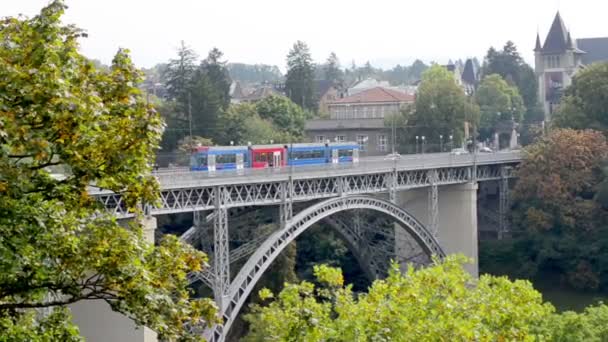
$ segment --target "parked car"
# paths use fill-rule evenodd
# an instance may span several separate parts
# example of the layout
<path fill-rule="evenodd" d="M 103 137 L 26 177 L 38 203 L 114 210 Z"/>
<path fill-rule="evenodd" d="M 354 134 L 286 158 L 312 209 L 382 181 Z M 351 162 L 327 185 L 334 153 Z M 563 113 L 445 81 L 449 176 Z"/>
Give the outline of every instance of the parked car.
<path fill-rule="evenodd" d="M 479 152 L 488 153 L 492 153 L 493 151 L 492 149 L 486 146 L 483 146 L 479 148 Z"/>

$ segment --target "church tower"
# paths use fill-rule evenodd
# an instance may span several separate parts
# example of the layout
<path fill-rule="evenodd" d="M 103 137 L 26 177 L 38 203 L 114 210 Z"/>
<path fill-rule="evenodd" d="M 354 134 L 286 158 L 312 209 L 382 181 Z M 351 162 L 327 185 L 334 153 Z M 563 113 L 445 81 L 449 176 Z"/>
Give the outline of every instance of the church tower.
<path fill-rule="evenodd" d="M 550 120 L 551 114 L 559 103 L 562 94 L 564 89 L 571 84 L 572 77 L 577 70 L 582 66 L 581 57 L 585 52 L 577 48 L 576 43 L 572 38 L 563 21 L 558 11 L 543 45 L 541 46 L 539 33 L 537 33 L 535 48 L 535 71 L 538 83 L 538 88 L 539 101 L 543 106 L 546 121 Z"/>

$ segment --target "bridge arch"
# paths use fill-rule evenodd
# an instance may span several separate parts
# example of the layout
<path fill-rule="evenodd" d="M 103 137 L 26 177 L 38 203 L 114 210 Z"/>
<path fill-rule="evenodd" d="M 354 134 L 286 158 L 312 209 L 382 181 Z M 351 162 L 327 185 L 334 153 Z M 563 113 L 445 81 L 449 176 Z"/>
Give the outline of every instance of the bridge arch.
<path fill-rule="evenodd" d="M 312 225 L 338 212 L 355 209 L 367 209 L 383 213 L 391 217 L 407 231 L 417 242 L 428 255 L 437 255 L 441 257 L 445 255 L 440 245 L 430 232 L 416 219 L 404 210 L 391 202 L 376 197 L 361 195 L 332 198 L 313 205 L 297 214 L 280 229 L 269 236 L 250 257 L 231 283 L 227 293 L 223 297 L 220 312 L 224 319 L 224 324 L 216 326 L 206 332 L 207 341 L 223 341 L 227 333 L 247 298 L 262 275 L 286 246 Z"/>

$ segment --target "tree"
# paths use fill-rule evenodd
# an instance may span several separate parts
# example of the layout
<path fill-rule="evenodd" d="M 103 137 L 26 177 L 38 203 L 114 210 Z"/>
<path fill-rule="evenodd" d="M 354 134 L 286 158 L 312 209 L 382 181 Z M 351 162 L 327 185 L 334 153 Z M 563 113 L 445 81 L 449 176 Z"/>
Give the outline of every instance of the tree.
<path fill-rule="evenodd" d="M 327 60 L 324 68 L 324 72 L 325 80 L 328 80 L 334 82 L 334 84 L 341 84 L 344 82 L 343 77 L 343 72 L 340 67 L 340 63 L 338 58 L 335 52 L 331 52 Z"/>
<path fill-rule="evenodd" d="M 196 64 L 198 57 L 196 53 L 181 40 L 180 46 L 177 50 L 177 58 L 171 59 L 163 73 L 162 77 L 166 86 L 167 98 L 176 101 L 180 107 L 179 109 L 182 115 L 186 115 L 189 101 L 189 96 L 192 82 L 192 78 L 196 69 Z"/>
<path fill-rule="evenodd" d="M 277 66 L 273 66 L 262 64 L 257 64 L 253 65 L 240 63 L 228 63 L 226 67 L 232 80 L 239 81 L 245 83 L 254 83 L 277 82 L 281 80 L 283 76 Z"/>
<path fill-rule="evenodd" d="M 245 341 L 287 341 L 291 340 L 312 341 L 359 341 L 392 340 L 396 341 L 477 340 L 481 341 L 524 340 L 553 340 L 565 330 L 571 329 L 574 322 L 600 323 L 598 327 L 586 331 L 593 340 L 606 335 L 605 320 L 608 307 L 600 306 L 575 317 L 567 325 L 550 304 L 542 302 L 542 295 L 534 290 L 529 282 L 518 280 L 512 282 L 505 277 L 481 276 L 478 280 L 471 277 L 462 267 L 463 257 L 452 256 L 443 261 L 436 261 L 432 266 L 416 270 L 411 266 L 406 273 L 401 273 L 395 264 L 386 279 L 374 281 L 367 294 L 354 295 L 350 286 L 345 286 L 340 270 L 323 265 L 315 267 L 315 274 L 322 286 L 317 287 L 311 283 L 289 284 L 276 296 L 269 290 L 260 290 L 260 296 L 271 302 L 265 306 L 255 305 L 246 319 L 250 322 L 251 330 Z"/>
<path fill-rule="evenodd" d="M 554 115 L 552 124 L 558 127 L 581 129 L 587 128 L 600 130 L 604 132 L 608 132 L 608 116 L 606 113 L 608 106 L 608 98 L 605 96 L 608 91 L 608 63 L 597 63 L 589 66 L 577 73 L 574 77 L 570 86 L 566 89 L 565 94 L 557 111 Z"/>
<path fill-rule="evenodd" d="M 537 81 L 533 69 L 527 64 L 524 61 L 519 54 L 515 45 L 512 41 L 508 41 L 503 48 L 502 51 L 498 51 L 492 47 L 488 50 L 481 73 L 485 76 L 493 74 L 498 74 L 504 78 L 509 84 L 517 86 L 522 97 L 525 107 L 531 110 L 536 109 L 537 99 Z"/>
<path fill-rule="evenodd" d="M 256 144 L 270 143 L 271 140 L 276 143 L 284 143 L 292 141 L 288 133 L 282 131 L 275 126 L 271 120 L 262 118 L 259 114 L 255 105 L 248 103 L 231 105 L 228 109 L 220 114 L 218 121 L 219 132 L 218 141 L 220 144 L 227 145 L 232 141 L 234 144 L 245 145 L 249 142 Z"/>
<path fill-rule="evenodd" d="M 301 140 L 304 136 L 305 121 L 312 117 L 311 113 L 304 110 L 291 101 L 287 98 L 282 96 L 276 96 L 272 95 L 265 98 L 255 104 L 256 111 L 262 119 L 270 120 L 282 133 L 292 136 L 294 141 Z"/>
<path fill-rule="evenodd" d="M 289 98 L 294 102 L 304 108 L 310 110 L 316 110 L 317 105 L 315 97 L 314 86 L 314 66 L 308 45 L 301 41 L 297 41 L 293 46 L 287 57 L 287 71 L 285 87 Z"/>
<path fill-rule="evenodd" d="M 193 80 L 194 73 L 196 69 L 196 62 L 198 58 L 195 52 L 186 45 L 184 41 L 181 41 L 180 46 L 177 50 L 177 58 L 171 59 L 164 69 L 161 75 L 161 79 L 165 86 L 165 101 L 159 109 L 159 111 L 167 124 L 167 130 L 166 130 L 161 143 L 162 151 L 168 153 L 173 152 L 177 147 L 178 141 L 189 133 L 189 113 L 191 104 Z"/>
<path fill-rule="evenodd" d="M 409 124 L 414 127 L 410 134 L 409 139 L 412 144 L 414 135 L 425 136 L 427 143 L 439 146 L 440 142 L 440 135 L 446 137 L 453 135 L 455 145 L 459 144 L 463 141 L 465 121 L 477 124 L 479 111 L 474 104 L 468 101 L 464 92 L 456 83 L 452 74 L 442 66 L 434 65 L 422 74 L 422 80 L 415 101 L 415 110 Z"/>
<path fill-rule="evenodd" d="M 608 248 L 608 213 L 595 198 L 598 185 L 604 178 L 601 169 L 608 154 L 608 145 L 602 133 L 590 130 L 578 131 L 567 129 L 556 129 L 526 149 L 524 160 L 517 173 L 518 181 L 514 191 L 513 225 L 524 233 L 525 247 L 519 250 L 521 257 L 519 263 L 526 276 L 533 276 L 540 270 L 550 270 L 562 275 L 571 286 L 583 289 L 595 289 L 608 287 L 608 271 L 606 255 Z"/>
<path fill-rule="evenodd" d="M 150 174 L 151 160 L 162 134 L 163 124 L 158 114 L 146 104 L 137 86 L 142 81 L 141 74 L 133 65 L 126 50 L 119 50 L 108 70 L 99 70 L 78 52 L 78 38 L 84 34 L 72 26 L 61 26 L 60 18 L 66 7 L 62 1 L 54 0 L 34 18 L 4 18 L 0 24 L 0 91 L 2 98 L 0 109 L 0 326 L 3 341 L 32 340 L 79 340 L 77 328 L 71 323 L 67 305 L 78 301 L 96 299 L 104 300 L 115 310 L 154 330 L 164 339 L 191 338 L 185 325 L 215 321 L 215 306 L 210 299 L 189 300 L 186 274 L 204 267 L 205 255 L 181 244 L 175 236 L 164 237 L 156 247 L 143 238 L 139 203 L 153 203 L 157 197 L 158 185 Z M 125 204 L 135 215 L 135 219 L 122 226 L 88 193 L 91 186 L 121 193 Z M 60 176 L 52 176 L 49 167 L 64 169 Z M 37 315 L 36 309 L 49 308 L 48 315 Z"/>
<path fill-rule="evenodd" d="M 480 138 L 487 139 L 494 133 L 499 122 L 508 122 L 512 120 L 518 123 L 522 121 L 525 108 L 517 87 L 511 86 L 498 74 L 493 74 L 484 77 L 477 90 L 475 96 L 480 109 L 481 116 L 480 119 Z"/>

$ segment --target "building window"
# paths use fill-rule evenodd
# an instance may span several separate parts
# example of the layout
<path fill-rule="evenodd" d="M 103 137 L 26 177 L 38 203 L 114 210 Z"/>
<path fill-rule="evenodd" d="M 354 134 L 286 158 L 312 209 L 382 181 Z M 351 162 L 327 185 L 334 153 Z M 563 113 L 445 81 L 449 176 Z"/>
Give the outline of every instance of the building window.
<path fill-rule="evenodd" d="M 318 143 L 324 143 L 325 141 L 325 136 L 321 135 L 317 135 L 316 137 L 315 135 L 315 142 Z"/>
<path fill-rule="evenodd" d="M 363 151 L 365 151 L 367 146 L 368 140 L 368 136 L 366 135 L 357 135 L 356 140 L 360 150 Z"/>
<path fill-rule="evenodd" d="M 546 56 L 546 63 L 549 69 L 550 68 L 559 68 L 561 63 L 561 59 L 559 55 L 548 55 L 550 56 Z"/>
<path fill-rule="evenodd" d="M 337 135 L 336 138 L 336 142 L 345 142 L 346 140 L 346 136 L 344 135 Z"/>
<path fill-rule="evenodd" d="M 385 150 L 386 152 L 387 144 L 387 136 L 384 134 L 379 134 L 377 137 L 377 145 L 378 151 L 384 152 Z"/>

